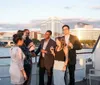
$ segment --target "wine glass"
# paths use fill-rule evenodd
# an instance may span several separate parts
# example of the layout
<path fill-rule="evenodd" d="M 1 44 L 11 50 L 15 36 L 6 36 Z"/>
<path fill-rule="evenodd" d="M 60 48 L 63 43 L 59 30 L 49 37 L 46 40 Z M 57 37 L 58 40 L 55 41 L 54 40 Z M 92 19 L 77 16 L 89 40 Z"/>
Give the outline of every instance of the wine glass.
<path fill-rule="evenodd" d="M 50 50 L 54 50 L 54 47 L 52 46 L 51 45 Z"/>

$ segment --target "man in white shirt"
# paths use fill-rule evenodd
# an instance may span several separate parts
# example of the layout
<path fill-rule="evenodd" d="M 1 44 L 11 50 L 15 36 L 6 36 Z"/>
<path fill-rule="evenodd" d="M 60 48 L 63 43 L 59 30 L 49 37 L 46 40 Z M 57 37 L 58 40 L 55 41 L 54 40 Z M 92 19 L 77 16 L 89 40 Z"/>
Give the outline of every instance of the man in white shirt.
<path fill-rule="evenodd" d="M 41 40 L 40 45 L 36 52 L 35 51 L 36 55 L 40 52 L 40 57 L 39 62 L 38 66 L 39 64 L 39 85 L 45 85 L 44 82 L 44 77 L 45 71 L 47 71 L 48 79 L 47 85 L 52 85 L 52 79 L 53 71 L 54 57 L 51 52 L 50 49 L 51 47 L 55 48 L 56 46 L 56 42 L 50 38 L 52 34 L 53 33 L 49 30 L 47 31 L 46 32 L 44 36 L 44 39 Z"/>
<path fill-rule="evenodd" d="M 69 61 L 67 66 L 69 71 L 69 76 L 70 80 L 69 78 L 70 82 L 69 80 L 69 85 L 75 85 L 75 72 L 76 58 L 76 50 L 78 50 L 82 49 L 82 46 L 80 42 L 76 36 L 70 34 L 70 27 L 68 25 L 64 25 L 62 28 L 64 34 L 63 38 L 64 38 L 68 48 L 69 49 L 68 56 Z M 67 82 L 66 79 L 66 72 L 65 75 L 65 83 Z M 66 85 L 67 85 L 68 84 L 66 84 Z"/>

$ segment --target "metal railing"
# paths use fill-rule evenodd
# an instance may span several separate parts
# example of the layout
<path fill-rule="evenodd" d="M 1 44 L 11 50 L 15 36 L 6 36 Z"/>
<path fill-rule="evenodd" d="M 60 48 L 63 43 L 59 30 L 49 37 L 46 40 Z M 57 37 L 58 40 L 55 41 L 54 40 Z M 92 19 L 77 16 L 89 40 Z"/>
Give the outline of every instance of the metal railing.
<path fill-rule="evenodd" d="M 91 52 L 80 52 L 75 54 L 90 54 L 94 53 L 95 50 L 100 39 L 100 34 Z M 0 59 L 6 58 L 10 58 L 10 56 L 4 56 L 0 57 Z M 38 57 L 34 57 L 36 58 Z M 39 55 L 38 54 L 38 56 L 39 56 Z M 38 59 L 36 59 L 36 60 L 37 60 Z"/>

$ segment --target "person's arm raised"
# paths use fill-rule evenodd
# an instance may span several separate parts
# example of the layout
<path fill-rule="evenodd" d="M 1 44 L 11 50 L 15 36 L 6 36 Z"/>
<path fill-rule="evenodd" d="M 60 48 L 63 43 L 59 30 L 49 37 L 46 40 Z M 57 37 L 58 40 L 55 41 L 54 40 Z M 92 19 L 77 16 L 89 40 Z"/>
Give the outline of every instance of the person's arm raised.
<path fill-rule="evenodd" d="M 64 64 L 63 71 L 65 71 L 68 63 L 68 48 L 67 47 L 63 47 L 65 48 L 63 49 L 65 54 L 66 59 Z"/>
<path fill-rule="evenodd" d="M 55 54 L 53 46 L 52 48 L 51 46 L 50 50 L 54 57 L 55 57 Z"/>

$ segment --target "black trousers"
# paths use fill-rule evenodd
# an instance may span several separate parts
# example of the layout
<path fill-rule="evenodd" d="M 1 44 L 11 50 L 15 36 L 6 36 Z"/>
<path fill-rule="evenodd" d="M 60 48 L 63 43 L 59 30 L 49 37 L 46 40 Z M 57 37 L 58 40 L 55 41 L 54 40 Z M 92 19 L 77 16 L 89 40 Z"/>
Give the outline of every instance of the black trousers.
<path fill-rule="evenodd" d="M 32 65 L 28 65 L 24 66 L 24 68 L 27 76 L 27 80 L 25 81 L 23 85 L 30 85 L 31 83 L 31 79 L 32 69 Z"/>
<path fill-rule="evenodd" d="M 73 65 L 68 65 L 69 75 L 69 85 L 75 85 L 75 64 Z"/>
<path fill-rule="evenodd" d="M 48 81 L 47 80 L 47 85 L 51 85 L 52 83 L 52 78 L 53 72 L 53 68 L 52 68 L 49 70 L 45 69 L 47 68 L 41 68 L 40 66 L 39 71 L 39 85 L 44 85 L 44 77 L 45 71 L 47 71 Z"/>

